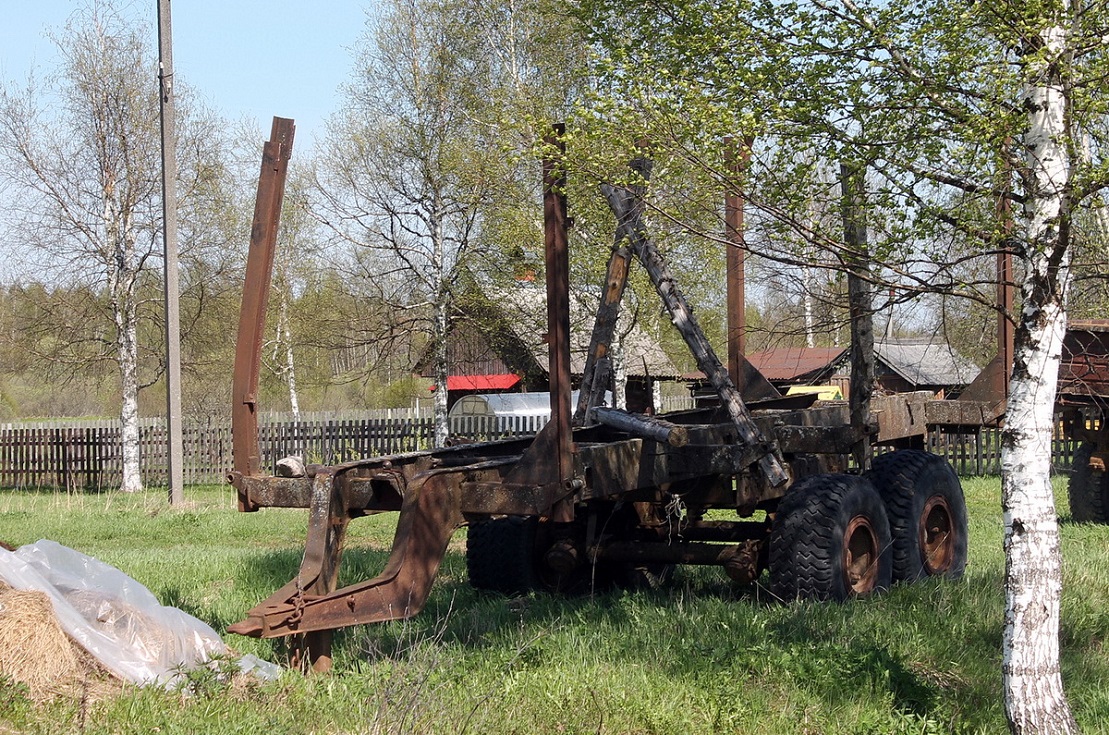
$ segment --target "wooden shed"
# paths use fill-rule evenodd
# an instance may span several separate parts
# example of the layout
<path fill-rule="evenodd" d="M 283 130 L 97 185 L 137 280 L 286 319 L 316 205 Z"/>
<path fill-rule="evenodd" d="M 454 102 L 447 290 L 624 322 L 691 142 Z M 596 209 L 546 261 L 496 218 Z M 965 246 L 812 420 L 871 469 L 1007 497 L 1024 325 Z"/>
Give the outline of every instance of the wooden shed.
<path fill-rule="evenodd" d="M 449 407 L 463 396 L 507 392 L 541 392 L 549 390 L 548 351 L 546 340 L 546 291 L 541 285 L 523 281 L 512 288 L 500 289 L 461 300 L 458 312 L 449 327 L 447 348 L 450 371 L 448 378 Z M 680 372 L 655 339 L 622 312 L 618 328 L 618 350 L 622 357 L 627 381 L 625 390 L 628 411 L 646 412 L 654 408 L 656 384 L 660 381 L 681 379 Z M 575 386 L 580 382 L 599 298 L 596 294 L 572 293 L 570 321 L 571 373 Z M 430 375 L 430 356 L 425 354 L 416 367 L 422 375 Z"/>

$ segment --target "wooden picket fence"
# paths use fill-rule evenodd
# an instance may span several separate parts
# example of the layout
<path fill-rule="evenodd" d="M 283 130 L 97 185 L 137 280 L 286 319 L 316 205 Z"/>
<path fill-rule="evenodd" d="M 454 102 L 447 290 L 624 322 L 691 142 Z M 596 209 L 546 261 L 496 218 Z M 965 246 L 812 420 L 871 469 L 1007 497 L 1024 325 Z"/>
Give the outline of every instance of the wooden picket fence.
<path fill-rule="evenodd" d="M 117 488 L 121 480 L 122 460 L 119 423 L 114 421 L 54 422 L 0 425 L 0 488 L 51 488 L 72 491 L 96 491 Z M 258 425 L 263 467 L 271 471 L 280 457 L 300 455 L 309 463 L 332 464 L 370 457 L 422 450 L 433 446 L 435 424 L 427 412 L 406 411 L 356 415 L 308 415 L 295 422 L 290 416 L 263 416 Z M 185 420 L 183 429 L 184 447 L 183 472 L 186 484 L 223 483 L 232 465 L 232 437 L 229 423 L 215 420 Z M 949 460 L 961 476 L 1000 474 L 1000 433 L 995 429 L 983 429 L 971 434 L 932 433 L 927 448 Z M 546 417 L 466 417 L 452 418 L 451 439 L 453 443 L 495 440 L 534 434 L 546 423 Z M 142 474 L 146 485 L 164 485 L 168 483 L 166 430 L 162 419 L 144 419 L 140 432 Z M 1062 438 L 1061 428 L 1053 444 L 1053 469 L 1058 472 L 1069 471 L 1077 444 Z"/>
<path fill-rule="evenodd" d="M 55 421 L 0 425 L 0 487 L 100 491 L 119 486 L 122 475 L 121 431 L 117 420 L 61 422 Z M 309 414 L 296 421 L 286 415 L 263 416 L 258 424 L 262 465 L 272 471 L 278 459 L 292 455 L 303 456 L 308 463 L 332 464 L 381 455 L 418 451 L 434 446 L 434 422 L 427 411 L 395 411 L 361 415 Z M 183 422 L 183 474 L 186 485 L 223 483 L 233 463 L 231 429 L 228 422 L 187 420 Z M 493 417 L 468 416 L 451 418 L 451 441 L 455 443 L 495 440 L 534 434 L 547 422 L 545 416 Z M 167 433 L 163 419 L 144 419 L 140 427 L 141 474 L 147 485 L 165 485 L 168 481 Z"/>
<path fill-rule="evenodd" d="M 983 428 L 974 433 L 957 434 L 934 431 L 930 433 L 927 443 L 927 450 L 944 457 L 950 462 L 960 476 L 1000 475 L 1001 471 L 1001 430 Z M 1079 443 L 1065 438 L 1061 422 L 1057 427 L 1052 442 L 1052 472 L 1057 473 L 1069 473 Z"/>

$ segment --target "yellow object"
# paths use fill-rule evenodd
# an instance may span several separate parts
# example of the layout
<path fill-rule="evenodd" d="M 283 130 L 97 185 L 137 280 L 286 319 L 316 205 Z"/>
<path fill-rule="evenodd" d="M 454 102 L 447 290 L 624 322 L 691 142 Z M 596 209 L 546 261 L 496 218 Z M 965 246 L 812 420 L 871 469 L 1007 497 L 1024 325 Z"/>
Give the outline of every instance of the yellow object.
<path fill-rule="evenodd" d="M 843 400 L 843 396 L 839 387 L 834 385 L 821 385 L 813 386 L 795 385 L 788 388 L 786 395 L 790 395 L 809 394 L 816 393 L 819 400 Z"/>

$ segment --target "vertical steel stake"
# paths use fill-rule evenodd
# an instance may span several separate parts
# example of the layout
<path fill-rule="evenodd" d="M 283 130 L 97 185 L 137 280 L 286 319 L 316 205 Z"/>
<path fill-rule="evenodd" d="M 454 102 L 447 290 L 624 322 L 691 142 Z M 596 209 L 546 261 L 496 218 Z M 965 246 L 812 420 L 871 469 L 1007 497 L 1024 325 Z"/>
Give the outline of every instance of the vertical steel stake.
<path fill-rule="evenodd" d="M 556 123 L 552 134 L 546 138 L 547 145 L 557 151 L 557 161 L 554 155 L 548 155 L 543 162 L 546 283 L 547 291 L 549 370 L 551 410 L 551 422 L 556 425 L 556 445 L 559 483 L 564 487 L 573 476 L 572 428 L 569 332 L 569 271 L 565 189 L 566 181 L 563 168 L 565 125 Z"/>
<path fill-rule="evenodd" d="M 234 471 L 243 475 L 257 475 L 260 469 L 260 454 L 257 432 L 257 393 L 267 306 L 272 274 L 274 256 L 288 164 L 292 150 L 295 128 L 293 120 L 274 117 L 271 138 L 264 146 L 244 284 L 237 339 L 233 380 L 232 435 Z M 254 510 L 249 500 L 240 491 L 239 502 L 240 510 Z"/>
<path fill-rule="evenodd" d="M 875 378 L 875 366 L 873 328 L 873 289 L 865 213 L 865 165 L 842 163 L 841 168 L 842 207 L 845 244 L 848 252 L 849 313 L 851 322 L 851 382 L 849 400 L 851 425 L 857 429 L 865 429 L 870 419 L 870 404 Z M 864 432 L 855 452 L 856 463 L 860 470 L 869 470 L 871 450 L 869 436 Z"/>
<path fill-rule="evenodd" d="M 739 187 L 739 182 L 749 163 L 753 139 L 748 137 L 740 145 L 735 138 L 728 136 L 725 141 L 728 172 L 733 179 L 725 198 L 725 221 L 726 239 L 728 243 L 726 254 L 728 341 L 728 364 L 729 374 L 737 390 L 743 393 L 745 386 L 745 379 L 742 363 L 746 352 L 745 281 L 744 197 Z"/>

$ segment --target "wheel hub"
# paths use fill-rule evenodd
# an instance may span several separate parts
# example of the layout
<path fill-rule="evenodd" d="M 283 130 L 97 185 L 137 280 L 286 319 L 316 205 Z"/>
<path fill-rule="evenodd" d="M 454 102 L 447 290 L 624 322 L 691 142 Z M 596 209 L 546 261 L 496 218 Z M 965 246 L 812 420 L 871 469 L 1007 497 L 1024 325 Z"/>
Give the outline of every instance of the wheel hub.
<path fill-rule="evenodd" d="M 878 547 L 878 539 L 874 528 L 868 518 L 860 515 L 852 518 L 845 531 L 843 545 L 843 553 L 845 581 L 852 595 L 866 595 L 874 590 L 878 581 L 880 551 Z"/>
<path fill-rule="evenodd" d="M 945 497 L 934 495 L 927 500 L 920 516 L 920 524 L 918 530 L 919 542 L 925 570 L 931 575 L 942 575 L 951 569 L 954 561 L 956 540 L 951 509 Z"/>

